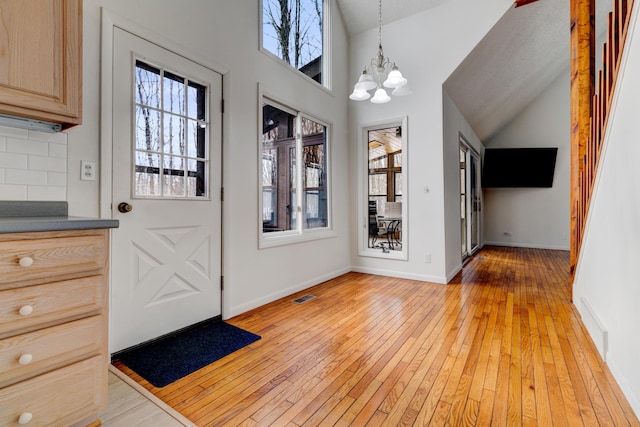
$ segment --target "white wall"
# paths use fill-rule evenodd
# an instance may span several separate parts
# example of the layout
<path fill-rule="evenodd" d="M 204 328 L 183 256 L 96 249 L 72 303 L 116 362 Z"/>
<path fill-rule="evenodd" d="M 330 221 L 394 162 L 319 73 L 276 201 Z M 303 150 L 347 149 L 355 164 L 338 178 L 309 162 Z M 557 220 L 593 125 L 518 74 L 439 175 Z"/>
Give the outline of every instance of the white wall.
<path fill-rule="evenodd" d="M 347 92 L 347 37 L 337 6 L 332 9 L 333 92 L 326 91 L 259 51 L 259 1 L 197 0 L 182 2 L 170 0 L 84 0 L 83 81 L 84 120 L 82 125 L 68 130 L 67 198 L 71 215 L 99 216 L 103 206 L 110 201 L 110 194 L 100 194 L 100 182 L 79 181 L 80 160 L 100 161 L 100 49 L 101 7 L 105 7 L 112 16 L 124 18 L 150 33 L 172 41 L 173 46 L 184 46 L 182 53 L 196 61 L 215 65 L 224 75 L 224 93 L 226 104 L 223 127 L 225 201 L 223 211 L 225 293 L 223 297 L 223 316 L 229 317 L 350 270 L 349 210 L 350 190 L 344 183 L 348 181 L 347 106 L 343 95 Z M 258 152 L 258 82 L 264 91 L 276 96 L 281 101 L 330 123 L 332 127 L 331 160 L 333 183 L 333 227 L 338 237 L 262 250 L 258 250 L 258 180 L 257 176 Z"/>
<path fill-rule="evenodd" d="M 445 232 L 445 215 L 452 215 L 444 206 L 445 194 L 443 160 L 443 115 L 442 84 L 481 39 L 513 3 L 511 0 L 489 0 L 481 2 L 470 2 L 466 0 L 451 0 L 434 8 L 384 26 L 382 32 L 382 41 L 385 52 L 396 63 L 409 82 L 414 95 L 394 99 L 387 104 L 375 105 L 367 101 L 359 102 L 350 101 L 349 140 L 352 159 L 357 159 L 357 144 L 363 144 L 360 129 L 368 124 L 390 122 L 406 116 L 408 120 L 408 192 L 402 202 L 408 207 L 409 240 L 408 260 L 390 260 L 356 255 L 357 251 L 352 251 L 352 264 L 356 270 L 446 283 L 448 274 L 445 248 L 460 244 L 460 237 Z M 377 52 L 377 29 L 352 36 L 350 40 L 350 85 L 354 84 L 362 70 Z M 351 205 L 352 219 L 352 247 L 357 249 L 358 227 L 365 218 L 358 218 L 357 194 L 353 193 Z M 363 167 L 353 164 L 349 187 L 356 189 L 359 181 L 358 173 L 365 174 Z M 424 263 L 424 253 L 431 253 L 431 264 Z M 429 194 L 423 190 L 429 186 Z"/>
<path fill-rule="evenodd" d="M 484 243 L 511 246 L 569 250 L 570 228 L 570 187 L 569 183 L 570 167 L 570 70 L 566 70 L 539 95 L 527 108 L 492 138 L 484 142 L 486 148 L 510 147 L 558 147 L 555 172 L 552 188 L 491 188 L 483 190 L 484 200 Z M 510 232 L 512 236 L 505 236 L 504 232 Z"/>
<path fill-rule="evenodd" d="M 591 206 L 574 282 L 574 301 L 602 354 L 606 355 L 606 362 L 636 413 L 640 418 L 640 366 L 638 359 L 640 352 L 640 224 L 640 190 L 635 176 L 640 155 L 640 145 L 638 141 L 638 113 L 640 109 L 640 42 L 639 9 L 636 5 L 625 51 L 626 57 L 619 82 L 604 145 L 604 149 Z M 599 338 L 603 331 L 608 333 L 608 347 Z M 587 305 L 592 308 L 591 314 L 587 309 Z"/>
<path fill-rule="evenodd" d="M 456 105 L 443 87 L 443 137 L 444 171 L 445 203 L 446 261 L 447 283 L 462 267 L 460 212 L 461 208 L 460 201 L 460 175 L 459 158 L 460 136 L 479 154 L 483 154 L 484 146 Z M 483 206 L 482 194 L 480 194 L 480 206 Z M 480 218 L 482 223 L 483 208 L 480 210 Z M 480 242 L 482 242 L 482 229 L 481 234 Z"/>

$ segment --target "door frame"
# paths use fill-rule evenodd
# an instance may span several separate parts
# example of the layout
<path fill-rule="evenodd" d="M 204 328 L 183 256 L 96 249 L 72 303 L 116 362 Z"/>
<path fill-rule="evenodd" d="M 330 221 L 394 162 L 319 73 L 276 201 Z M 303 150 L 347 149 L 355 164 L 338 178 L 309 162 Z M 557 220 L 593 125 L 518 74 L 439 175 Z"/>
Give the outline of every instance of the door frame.
<path fill-rule="evenodd" d="M 230 70 L 226 67 L 208 61 L 195 52 L 157 33 L 147 29 L 143 26 L 101 7 L 101 69 L 100 92 L 101 96 L 100 105 L 101 109 L 100 118 L 100 175 L 99 214 L 100 218 L 112 218 L 112 201 L 113 155 L 113 55 L 114 49 L 113 38 L 116 27 L 148 41 L 222 75 L 222 96 L 230 91 L 229 80 Z M 221 157 L 221 185 L 222 189 L 227 180 L 226 157 L 226 151 L 229 121 L 228 114 L 222 114 Z M 230 219 L 228 209 L 222 200 L 221 224 L 220 228 L 221 248 L 221 274 L 224 278 L 226 269 L 224 225 Z M 223 320 L 229 317 L 228 311 L 230 306 L 229 293 L 221 290 L 221 311 Z M 211 197 L 222 197 L 218 190 L 211 189 Z M 109 257 L 109 270 L 111 270 L 112 257 Z M 109 288 L 111 288 L 111 275 L 109 275 Z"/>

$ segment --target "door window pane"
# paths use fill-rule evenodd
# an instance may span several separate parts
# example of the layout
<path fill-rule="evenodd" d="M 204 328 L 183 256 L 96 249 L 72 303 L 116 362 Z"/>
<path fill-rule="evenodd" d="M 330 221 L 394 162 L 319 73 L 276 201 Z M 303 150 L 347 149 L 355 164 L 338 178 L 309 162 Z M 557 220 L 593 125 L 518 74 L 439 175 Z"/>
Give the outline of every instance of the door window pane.
<path fill-rule="evenodd" d="M 186 110 L 185 105 L 185 79 L 172 73 L 166 71 L 162 74 L 164 75 L 163 84 L 163 106 L 165 111 L 173 112 L 178 114 L 185 115 Z"/>
<path fill-rule="evenodd" d="M 207 196 L 208 164 L 206 107 L 207 87 L 192 81 L 187 78 L 137 60 L 136 64 L 135 149 L 135 176 L 134 197 L 202 198 Z"/>
<path fill-rule="evenodd" d="M 160 125 L 161 121 L 160 116 L 160 111 L 145 106 L 139 105 L 136 108 L 136 133 L 135 137 L 136 141 L 136 149 L 156 152 L 160 152 L 160 138 L 161 132 Z"/>
<path fill-rule="evenodd" d="M 135 183 L 134 188 L 135 194 L 147 197 L 155 197 L 161 195 L 161 189 L 159 177 L 159 173 L 160 155 L 152 153 L 138 151 L 136 154 Z"/>
<path fill-rule="evenodd" d="M 160 71 L 159 69 L 137 60 L 136 65 L 136 81 L 135 94 L 136 104 L 147 106 L 157 109 L 160 107 Z"/>
<path fill-rule="evenodd" d="M 184 155 L 186 154 L 185 150 L 186 122 L 184 118 L 170 113 L 164 113 L 164 153 L 176 155 Z"/>

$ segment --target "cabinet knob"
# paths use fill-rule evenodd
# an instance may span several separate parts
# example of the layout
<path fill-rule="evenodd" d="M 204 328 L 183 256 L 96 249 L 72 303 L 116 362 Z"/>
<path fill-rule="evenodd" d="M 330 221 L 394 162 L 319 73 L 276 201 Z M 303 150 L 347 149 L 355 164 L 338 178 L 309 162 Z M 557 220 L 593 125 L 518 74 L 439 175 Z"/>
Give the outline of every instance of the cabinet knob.
<path fill-rule="evenodd" d="M 34 264 L 33 263 L 34 261 L 32 257 L 27 256 L 19 259 L 19 265 L 22 267 L 29 267 Z"/>
<path fill-rule="evenodd" d="M 32 413 L 28 412 L 24 412 L 19 416 L 18 421 L 18 422 L 20 425 L 24 425 L 28 424 L 31 421 L 33 417 Z"/>
<path fill-rule="evenodd" d="M 30 305 L 23 305 L 19 310 L 19 314 L 23 316 L 27 316 L 31 314 L 33 311 L 33 307 Z"/>
<path fill-rule="evenodd" d="M 32 354 L 26 353 L 24 354 L 23 354 L 19 357 L 18 362 L 21 365 L 27 365 L 32 362 L 33 358 Z"/>

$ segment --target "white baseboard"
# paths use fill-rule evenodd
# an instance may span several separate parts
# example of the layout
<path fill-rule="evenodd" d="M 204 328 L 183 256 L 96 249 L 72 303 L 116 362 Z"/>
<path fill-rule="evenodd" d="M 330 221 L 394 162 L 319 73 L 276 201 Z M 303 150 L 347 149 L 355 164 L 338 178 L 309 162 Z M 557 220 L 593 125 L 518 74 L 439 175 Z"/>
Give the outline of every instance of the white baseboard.
<path fill-rule="evenodd" d="M 378 275 L 392 277 L 414 280 L 436 283 L 441 284 L 447 284 L 446 277 L 438 276 L 434 276 L 390 270 L 381 269 L 364 267 L 354 267 L 351 271 L 368 274 Z"/>
<path fill-rule="evenodd" d="M 517 247 L 526 248 L 539 249 L 560 250 L 566 250 L 566 251 L 570 250 L 570 246 L 558 246 L 538 244 L 521 243 L 513 242 L 499 242 L 485 241 L 482 246 L 488 246 L 486 245 L 495 246 Z"/>
<path fill-rule="evenodd" d="M 224 315 L 225 320 L 246 312 L 287 296 L 306 289 L 326 281 L 337 277 L 352 271 L 352 268 L 346 267 L 310 280 L 303 282 L 257 299 L 248 302 L 235 307 L 231 307 Z"/>
<path fill-rule="evenodd" d="M 463 266 L 464 265 L 460 264 L 454 268 L 451 272 L 447 274 L 446 283 L 448 283 L 462 270 Z"/>
<path fill-rule="evenodd" d="M 618 368 L 615 362 L 615 359 L 612 354 L 608 351 L 607 358 L 607 364 L 613 376 L 620 387 L 622 391 L 633 410 L 636 416 L 640 419 L 640 398 L 635 394 L 630 386 L 629 386 L 626 378 Z"/>

